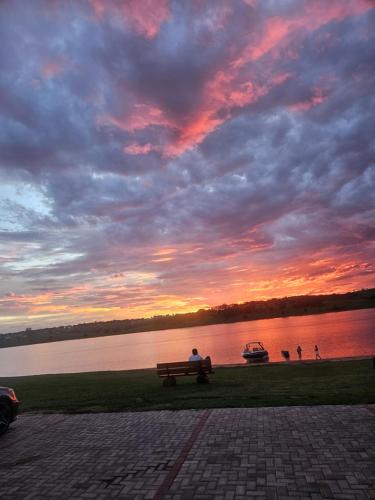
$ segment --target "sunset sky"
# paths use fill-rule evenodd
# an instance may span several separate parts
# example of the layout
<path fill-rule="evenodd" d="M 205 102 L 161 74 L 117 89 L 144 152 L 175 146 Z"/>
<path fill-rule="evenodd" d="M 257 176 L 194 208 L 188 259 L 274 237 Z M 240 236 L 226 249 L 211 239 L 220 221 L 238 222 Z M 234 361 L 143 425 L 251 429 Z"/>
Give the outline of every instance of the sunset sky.
<path fill-rule="evenodd" d="M 0 3 L 0 332 L 97 320 L 119 319 L 195 310 L 220 304 L 304 294 L 340 292 L 375 286 L 375 171 L 374 167 L 375 103 L 375 5 L 370 0 L 74 0 L 5 0 Z"/>

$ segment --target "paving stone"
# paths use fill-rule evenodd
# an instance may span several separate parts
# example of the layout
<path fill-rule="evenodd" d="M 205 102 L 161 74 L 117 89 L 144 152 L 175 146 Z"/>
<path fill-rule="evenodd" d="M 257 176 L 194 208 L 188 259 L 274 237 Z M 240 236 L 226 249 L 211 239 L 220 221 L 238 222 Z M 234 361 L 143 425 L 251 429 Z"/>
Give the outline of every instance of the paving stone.
<path fill-rule="evenodd" d="M 225 409 L 198 411 L 96 414 L 78 415 L 24 415 L 0 441 L 0 499 L 5 500 L 45 499 L 70 500 L 88 499 L 103 500 L 114 498 L 148 500 L 153 498 L 171 500 L 239 500 L 247 498 L 277 499 L 290 498 L 319 500 L 323 498 L 350 499 L 375 498 L 375 415 L 364 406 L 285 407 L 281 408 Z"/>

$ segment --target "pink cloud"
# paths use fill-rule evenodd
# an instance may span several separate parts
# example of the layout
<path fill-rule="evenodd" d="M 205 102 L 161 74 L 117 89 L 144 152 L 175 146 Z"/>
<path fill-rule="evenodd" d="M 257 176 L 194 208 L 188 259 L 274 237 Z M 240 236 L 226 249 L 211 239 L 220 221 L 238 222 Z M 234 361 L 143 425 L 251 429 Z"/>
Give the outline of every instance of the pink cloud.
<path fill-rule="evenodd" d="M 248 6 L 255 7 L 259 2 L 259 0 L 243 0 L 245 4 L 250 5 Z"/>
<path fill-rule="evenodd" d="M 160 30 L 162 24 L 168 20 L 170 16 L 169 4 L 167 0 L 130 0 L 118 1 L 96 0 L 91 0 L 91 4 L 94 10 L 96 19 L 101 19 L 107 13 L 113 14 L 121 17 L 124 23 L 128 24 L 139 34 L 150 39 L 154 38 Z"/>
<path fill-rule="evenodd" d="M 256 45 L 249 47 L 248 55 L 251 60 L 255 60 L 259 58 L 272 49 L 284 39 L 289 32 L 291 27 L 293 23 L 289 21 L 282 18 L 274 17 L 266 21 L 265 26 L 264 33 Z"/>
<path fill-rule="evenodd" d="M 144 155 L 158 148 L 156 148 L 156 147 L 148 143 L 149 144 L 142 145 L 135 143 L 133 143 L 123 148 L 124 152 L 128 154 L 137 155 Z"/>
<path fill-rule="evenodd" d="M 176 156 L 182 153 L 186 150 L 202 142 L 205 137 L 225 120 L 221 119 L 218 119 L 213 116 L 210 109 L 202 109 L 189 119 L 187 123 L 179 128 L 179 136 L 177 140 L 165 146 L 164 152 L 166 156 L 170 156 L 171 157 Z"/>
<path fill-rule="evenodd" d="M 339 21 L 349 16 L 359 15 L 365 12 L 371 8 L 371 3 L 366 0 L 351 0 L 344 2 L 341 0 L 331 0 L 329 3 L 324 0 L 306 0 L 300 2 L 300 10 L 296 10 L 293 16 L 290 14 L 287 18 L 275 16 L 265 20 L 263 27 L 255 38 L 250 34 L 248 43 L 242 53 L 239 57 L 235 65 L 241 66 L 250 61 L 258 59 L 267 53 L 277 48 L 284 48 L 283 44 L 291 33 L 295 34 L 300 29 L 300 37 L 304 31 L 313 31 L 325 24 L 332 21 Z"/>
<path fill-rule="evenodd" d="M 313 107 L 317 106 L 327 100 L 328 96 L 323 93 L 322 89 L 318 88 L 314 88 L 311 98 L 305 101 L 298 102 L 288 106 L 288 109 L 295 112 L 301 112 L 306 111 Z"/>
<path fill-rule="evenodd" d="M 172 141 L 164 145 L 148 144 L 144 146 L 134 143 L 124 148 L 125 152 L 131 154 L 146 154 L 152 150 L 159 150 L 167 157 L 174 157 L 199 144 L 213 131 L 230 117 L 233 108 L 242 107 L 255 102 L 273 87 L 282 84 L 289 74 L 270 74 L 267 83 L 262 85 L 249 81 L 242 82 L 237 80 L 239 68 L 235 71 L 220 70 L 207 82 L 203 90 L 201 107 L 191 114 L 182 122 L 172 118 L 160 108 L 149 104 L 135 104 L 130 111 L 121 116 L 107 115 L 98 118 L 98 125 L 111 125 L 127 132 L 134 132 L 155 125 L 164 126 L 174 131 L 177 137 Z"/>
<path fill-rule="evenodd" d="M 312 31 L 324 24 L 333 20 L 340 20 L 348 16 L 361 14 L 371 8 L 370 3 L 364 0 L 359 0 L 344 2 L 337 0 L 332 0 L 329 4 L 322 0 L 315 2 L 305 1 L 303 4 L 304 10 L 291 18 L 273 17 L 265 21 L 264 28 L 258 40 L 254 40 L 251 34 L 249 42 L 240 56 L 225 62 L 222 68 L 206 83 L 202 107 L 184 127 L 177 142 L 167 147 L 167 154 L 172 155 L 180 153 L 186 149 L 200 143 L 211 132 L 230 117 L 232 108 L 245 106 L 254 103 L 276 86 L 282 84 L 290 75 L 285 73 L 281 74 L 274 74 L 271 66 L 265 68 L 266 77 L 263 85 L 249 79 L 245 81 L 238 76 L 248 62 L 255 60 L 279 46 L 284 46 L 289 34 L 301 29 Z M 311 99 L 307 102 L 296 104 L 293 110 L 304 111 L 325 101 L 328 97 L 322 90 L 315 88 Z M 293 53 L 288 53 L 284 57 L 294 57 Z M 256 2 L 251 1 L 250 5 L 255 5 Z M 219 112 L 224 118 L 218 118 Z"/>
<path fill-rule="evenodd" d="M 250 81 L 242 82 L 237 80 L 237 73 L 219 70 L 210 81 L 208 81 L 204 90 L 204 104 L 199 111 L 194 114 L 190 119 L 180 130 L 179 138 L 173 143 L 168 145 L 165 149 L 166 156 L 175 156 L 200 143 L 214 130 L 232 116 L 231 115 L 234 108 L 240 108 L 255 102 L 268 93 L 271 88 L 281 84 L 290 75 L 286 74 L 276 74 L 269 77 L 268 82 L 262 85 Z"/>
<path fill-rule="evenodd" d="M 62 71 L 62 70 L 64 66 L 64 62 L 62 61 L 47 61 L 49 62 L 45 62 L 42 66 L 41 72 L 43 76 L 43 77 L 48 79 L 53 78 Z"/>
<path fill-rule="evenodd" d="M 175 125 L 166 117 L 163 111 L 159 108 L 150 104 L 140 103 L 134 105 L 129 112 L 120 117 L 113 115 L 103 115 L 98 118 L 98 125 L 112 125 L 117 127 L 124 131 L 131 132 L 144 129 L 149 126 L 154 125 L 165 126 L 170 127 Z"/>
<path fill-rule="evenodd" d="M 140 103 L 133 105 L 130 111 L 121 116 L 112 115 L 99 118 L 99 124 L 109 124 L 128 132 L 134 132 L 150 126 L 164 126 L 173 132 L 169 143 L 140 146 L 134 143 L 124 150 L 131 154 L 144 154 L 152 150 L 160 150 L 165 157 L 174 157 L 199 144 L 219 126 L 232 117 L 234 110 L 254 103 L 292 75 L 274 70 L 273 62 L 281 58 L 295 58 L 297 48 L 290 49 L 289 44 L 292 35 L 294 40 L 302 40 L 305 33 L 310 32 L 329 22 L 341 20 L 346 17 L 360 14 L 371 8 L 370 3 L 364 0 L 346 1 L 332 0 L 328 3 L 322 0 L 306 1 L 300 3 L 294 13 L 288 14 L 288 18 L 277 16 L 265 19 L 259 31 L 249 33 L 245 46 L 240 52 L 222 61 L 221 66 L 204 85 L 201 92 L 200 106 L 189 113 L 181 120 L 171 116 L 167 109 L 163 109 L 152 103 Z M 324 89 L 314 88 L 310 100 L 293 104 L 288 108 L 293 111 L 305 111 L 325 101 L 329 95 Z M 121 5 L 122 12 L 127 12 L 138 30 L 142 30 L 138 15 L 151 5 L 143 0 L 138 2 L 128 2 Z M 268 54 L 272 56 L 263 64 L 261 80 L 253 76 L 245 67 L 249 64 Z M 151 17 L 142 21 L 147 24 L 147 19 L 155 21 L 152 25 L 160 28 L 160 20 L 168 17 L 166 4 L 162 2 L 160 16 L 153 17 L 151 8 Z M 108 5 L 101 0 L 92 0 L 98 15 L 102 15 Z M 148 31 L 144 28 L 144 36 L 153 37 L 154 30 Z M 253 6 L 257 3 L 250 1 Z"/>

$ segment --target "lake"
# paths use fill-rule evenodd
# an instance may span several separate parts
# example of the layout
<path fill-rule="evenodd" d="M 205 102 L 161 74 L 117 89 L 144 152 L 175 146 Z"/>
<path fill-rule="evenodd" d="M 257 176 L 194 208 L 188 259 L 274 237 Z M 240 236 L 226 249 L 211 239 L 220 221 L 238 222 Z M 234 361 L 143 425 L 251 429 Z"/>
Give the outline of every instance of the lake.
<path fill-rule="evenodd" d="M 281 350 L 290 350 L 291 360 L 296 359 L 296 348 L 299 343 L 302 348 L 302 359 L 314 358 L 314 345 L 318 344 L 322 358 L 347 357 L 373 354 L 375 350 L 375 309 L 368 309 L 315 315 L 279 318 L 199 327 L 137 333 L 49 343 L 0 349 L 0 377 L 42 374 L 135 369 L 155 367 L 157 362 L 180 361 L 188 358 L 192 348 L 196 347 L 203 356 L 210 355 L 214 364 L 224 364 L 245 363 L 241 356 L 242 349 L 247 342 L 253 340 L 260 340 L 269 352 L 271 361 L 282 361 Z"/>

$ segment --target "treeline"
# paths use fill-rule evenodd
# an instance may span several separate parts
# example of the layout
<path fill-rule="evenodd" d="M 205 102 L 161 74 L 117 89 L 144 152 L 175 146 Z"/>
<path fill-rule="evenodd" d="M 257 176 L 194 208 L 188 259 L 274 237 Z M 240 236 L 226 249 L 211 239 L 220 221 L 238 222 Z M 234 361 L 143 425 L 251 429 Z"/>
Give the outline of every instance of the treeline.
<path fill-rule="evenodd" d="M 103 336 L 158 330 L 198 326 L 281 317 L 312 314 L 368 308 L 375 307 L 375 288 L 342 294 L 297 296 L 274 299 L 263 301 L 254 301 L 237 304 L 224 304 L 208 309 L 202 309 L 192 313 L 158 316 L 150 318 L 130 319 L 101 322 L 86 323 L 33 330 L 29 329 L 14 333 L 0 334 L 0 348 L 65 340 Z"/>

